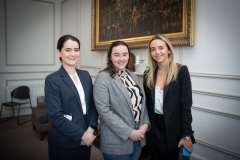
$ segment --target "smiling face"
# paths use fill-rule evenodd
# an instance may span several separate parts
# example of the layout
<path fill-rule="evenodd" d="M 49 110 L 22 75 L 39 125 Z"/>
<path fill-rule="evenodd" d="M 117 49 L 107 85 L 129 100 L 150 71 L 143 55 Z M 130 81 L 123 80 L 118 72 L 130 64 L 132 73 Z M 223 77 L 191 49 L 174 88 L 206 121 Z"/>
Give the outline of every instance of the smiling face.
<path fill-rule="evenodd" d="M 65 66 L 73 66 L 75 67 L 77 63 L 80 53 L 79 45 L 78 42 L 74 41 L 70 39 L 66 41 L 63 46 L 61 50 L 57 49 L 58 56 L 61 57 L 62 61 L 62 64 Z"/>
<path fill-rule="evenodd" d="M 171 53 L 166 44 L 163 40 L 157 39 L 156 39 L 152 41 L 150 45 L 150 50 L 152 58 L 158 63 L 168 63 L 168 55 Z"/>
<path fill-rule="evenodd" d="M 128 48 L 126 46 L 120 45 L 112 48 L 111 58 L 112 62 L 116 68 L 120 70 L 124 70 L 128 63 L 129 57 Z"/>

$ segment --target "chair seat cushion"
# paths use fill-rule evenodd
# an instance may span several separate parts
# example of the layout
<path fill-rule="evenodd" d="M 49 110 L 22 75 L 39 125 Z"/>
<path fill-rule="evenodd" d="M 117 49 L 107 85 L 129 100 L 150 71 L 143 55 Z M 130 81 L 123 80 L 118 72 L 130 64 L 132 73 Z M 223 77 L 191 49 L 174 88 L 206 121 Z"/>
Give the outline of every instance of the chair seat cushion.
<path fill-rule="evenodd" d="M 20 104 L 16 102 L 15 102 L 5 102 L 1 104 L 4 106 L 10 107 L 15 106 Z"/>
<path fill-rule="evenodd" d="M 48 117 L 47 112 L 45 108 L 33 108 L 32 111 L 32 116 L 41 124 L 49 123 L 48 122 Z"/>

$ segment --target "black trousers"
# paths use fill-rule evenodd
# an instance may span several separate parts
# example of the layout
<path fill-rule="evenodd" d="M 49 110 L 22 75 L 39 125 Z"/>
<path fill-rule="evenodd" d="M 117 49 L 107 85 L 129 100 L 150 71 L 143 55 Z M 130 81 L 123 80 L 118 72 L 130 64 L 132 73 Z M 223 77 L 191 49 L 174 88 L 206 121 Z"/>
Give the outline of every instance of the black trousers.
<path fill-rule="evenodd" d="M 91 146 L 89 147 L 85 146 L 80 146 L 77 148 L 62 148 L 57 146 L 51 145 L 53 144 L 48 143 L 48 148 L 49 160 L 90 160 L 91 150 Z"/>
<path fill-rule="evenodd" d="M 154 160 L 178 160 L 179 156 L 179 150 L 177 146 L 176 145 L 176 150 L 171 152 L 168 151 L 166 135 L 166 127 L 165 123 L 164 116 L 159 114 L 155 114 L 155 121 L 157 128 L 154 137 L 154 150 L 151 151 L 151 159 Z"/>

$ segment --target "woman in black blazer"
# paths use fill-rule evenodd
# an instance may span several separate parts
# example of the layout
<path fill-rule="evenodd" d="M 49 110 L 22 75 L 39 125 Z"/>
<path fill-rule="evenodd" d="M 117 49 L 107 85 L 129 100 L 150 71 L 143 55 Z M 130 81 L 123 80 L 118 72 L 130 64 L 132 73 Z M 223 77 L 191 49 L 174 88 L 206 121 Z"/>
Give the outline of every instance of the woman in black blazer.
<path fill-rule="evenodd" d="M 193 143 L 190 137 L 193 137 L 193 133 L 191 125 L 192 121 L 191 109 L 192 103 L 192 97 L 191 82 L 187 66 L 182 65 L 175 63 L 174 51 L 170 41 L 164 36 L 160 34 L 156 34 L 149 43 L 148 52 L 149 70 L 145 71 L 144 76 L 144 81 L 143 83 L 146 96 L 146 105 L 147 105 L 150 122 L 152 127 L 148 133 L 147 131 L 147 145 L 151 152 L 151 159 L 177 160 L 179 155 L 179 147 L 183 145 L 191 154 L 193 150 Z"/>
<path fill-rule="evenodd" d="M 91 145 L 96 137 L 93 135 L 94 129 L 98 127 L 98 114 L 95 107 L 93 99 L 93 86 L 91 78 L 88 72 L 84 70 L 76 69 L 76 67 L 80 54 L 80 42 L 77 38 L 70 35 L 64 35 L 58 40 L 57 47 L 57 53 L 62 63 L 62 65 L 59 70 L 47 76 L 45 82 L 45 89 L 46 105 L 49 118 L 52 127 L 48 135 L 48 151 L 50 160 L 74 160 L 78 159 L 89 160 L 91 151 Z"/>

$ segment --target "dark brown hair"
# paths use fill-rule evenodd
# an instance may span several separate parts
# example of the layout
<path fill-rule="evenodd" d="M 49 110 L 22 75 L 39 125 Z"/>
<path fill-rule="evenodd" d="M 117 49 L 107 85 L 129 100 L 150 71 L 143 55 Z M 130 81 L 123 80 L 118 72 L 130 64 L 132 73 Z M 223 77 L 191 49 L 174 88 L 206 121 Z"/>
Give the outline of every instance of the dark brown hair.
<path fill-rule="evenodd" d="M 65 35 L 61 37 L 60 37 L 57 43 L 57 48 L 60 52 L 63 47 L 65 42 L 70 39 L 70 40 L 75 41 L 78 43 L 79 47 L 80 50 L 80 41 L 75 37 L 71 35 Z M 62 63 L 62 60 L 60 56 L 59 58 Z"/>
<path fill-rule="evenodd" d="M 130 54 L 130 50 L 128 46 L 124 41 L 121 41 L 117 40 L 119 41 L 114 41 L 110 46 L 108 50 L 107 59 L 107 67 L 102 70 L 103 71 L 109 72 L 111 77 L 113 77 L 117 74 L 118 70 L 117 69 L 113 63 L 111 59 L 111 57 L 112 51 L 114 47 L 122 45 L 122 46 L 126 46 L 128 50 L 129 55 Z M 127 63 L 126 68 L 128 68 L 128 64 Z M 128 62 L 129 64 L 129 59 Z"/>

